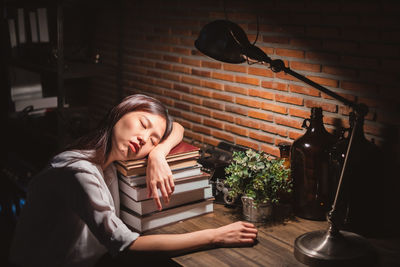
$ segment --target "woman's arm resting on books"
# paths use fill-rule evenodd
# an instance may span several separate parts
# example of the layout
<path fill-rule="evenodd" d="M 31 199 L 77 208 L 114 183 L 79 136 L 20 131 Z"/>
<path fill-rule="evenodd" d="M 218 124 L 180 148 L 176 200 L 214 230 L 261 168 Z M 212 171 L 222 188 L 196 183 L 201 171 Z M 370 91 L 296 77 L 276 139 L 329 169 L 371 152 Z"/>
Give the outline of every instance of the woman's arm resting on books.
<path fill-rule="evenodd" d="M 161 210 L 162 206 L 158 195 L 157 188 L 159 188 L 162 194 L 165 203 L 168 203 L 170 197 L 173 192 L 175 187 L 171 170 L 167 163 L 166 158 L 171 149 L 181 142 L 183 138 L 184 128 L 178 123 L 174 122 L 172 131 L 168 138 L 163 141 L 156 146 L 149 154 L 148 158 L 148 162 L 146 172 L 146 182 L 148 190 L 148 197 L 153 196 L 155 202 L 159 210 Z"/>
<path fill-rule="evenodd" d="M 204 247 L 209 245 L 228 246 L 239 246 L 252 245 L 257 235 L 257 230 L 253 224 L 239 221 L 214 229 L 209 229 L 183 234 L 159 235 L 140 236 L 132 243 L 129 249 L 133 251 L 168 251 L 172 252 L 177 251 L 185 251 Z"/>

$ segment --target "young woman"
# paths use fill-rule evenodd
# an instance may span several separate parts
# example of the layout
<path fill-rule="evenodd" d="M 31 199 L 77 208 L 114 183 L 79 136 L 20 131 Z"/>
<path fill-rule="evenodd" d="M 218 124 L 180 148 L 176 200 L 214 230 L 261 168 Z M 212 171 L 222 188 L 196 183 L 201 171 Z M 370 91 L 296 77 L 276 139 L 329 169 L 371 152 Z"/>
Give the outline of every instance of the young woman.
<path fill-rule="evenodd" d="M 109 113 L 102 125 L 97 131 L 80 139 L 65 151 L 53 158 L 49 165 L 31 181 L 27 202 L 19 218 L 10 254 L 10 261 L 21 266 L 93 266 L 101 256 L 108 252 L 112 255 L 125 254 L 129 251 L 185 251 L 209 245 L 231 246 L 252 244 L 258 232 L 252 223 L 238 222 L 221 227 L 183 234 L 142 236 L 130 230 L 119 218 L 119 205 L 118 182 L 113 161 L 148 157 L 147 180 L 149 195 L 153 197 L 160 210 L 162 206 L 156 189 L 161 191 L 164 202 L 168 202 L 174 190 L 174 183 L 171 171 L 165 159 L 170 150 L 183 139 L 183 127 L 172 121 L 163 105 L 156 99 L 138 94 L 127 97 Z"/>

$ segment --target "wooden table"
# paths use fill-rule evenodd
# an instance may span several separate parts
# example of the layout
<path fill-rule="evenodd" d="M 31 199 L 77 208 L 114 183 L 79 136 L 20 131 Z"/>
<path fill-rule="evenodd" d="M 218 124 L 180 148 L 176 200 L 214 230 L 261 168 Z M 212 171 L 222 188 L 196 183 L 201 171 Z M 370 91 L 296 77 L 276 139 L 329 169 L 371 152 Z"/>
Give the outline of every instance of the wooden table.
<path fill-rule="evenodd" d="M 182 266 L 271 266 L 305 266 L 294 258 L 293 251 L 293 245 L 296 238 L 302 234 L 307 232 L 316 230 L 327 229 L 328 224 L 324 221 L 315 221 L 307 220 L 295 217 L 295 218 L 261 224 L 256 224 L 258 231 L 257 244 L 251 247 L 220 248 L 206 249 L 174 256 L 172 260 Z M 151 231 L 145 234 L 165 234 L 184 233 L 209 228 L 215 228 L 242 219 L 240 210 L 228 208 L 220 204 L 214 204 L 214 212 L 209 214 L 190 219 Z M 400 246 L 398 238 L 387 240 L 370 239 L 371 243 L 376 247 L 381 257 L 378 266 L 400 266 Z"/>

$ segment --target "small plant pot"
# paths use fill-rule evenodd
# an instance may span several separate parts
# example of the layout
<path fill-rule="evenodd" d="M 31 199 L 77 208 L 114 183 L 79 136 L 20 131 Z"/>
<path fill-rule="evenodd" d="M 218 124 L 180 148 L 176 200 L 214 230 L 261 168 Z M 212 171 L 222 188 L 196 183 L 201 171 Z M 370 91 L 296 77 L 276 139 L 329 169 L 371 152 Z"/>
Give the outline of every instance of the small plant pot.
<path fill-rule="evenodd" d="M 241 198 L 243 206 L 243 215 L 245 220 L 252 222 L 263 222 L 269 220 L 272 216 L 272 204 L 268 203 L 267 204 L 263 204 L 255 205 L 254 201 L 251 197 L 242 196 Z"/>

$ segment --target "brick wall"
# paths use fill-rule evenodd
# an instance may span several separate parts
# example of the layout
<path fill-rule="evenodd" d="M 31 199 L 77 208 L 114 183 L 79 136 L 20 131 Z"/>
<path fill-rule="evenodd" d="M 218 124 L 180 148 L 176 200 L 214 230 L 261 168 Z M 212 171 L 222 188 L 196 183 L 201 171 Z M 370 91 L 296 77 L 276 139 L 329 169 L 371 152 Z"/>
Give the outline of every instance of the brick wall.
<path fill-rule="evenodd" d="M 400 25 L 398 17 L 400 6 L 397 1 L 176 1 L 148 0 L 144 1 L 124 1 L 122 13 L 107 11 L 101 17 L 97 34 L 97 43 L 105 63 L 115 65 L 118 61 L 118 22 L 122 17 L 123 52 L 122 56 L 123 94 L 145 93 L 160 99 L 167 107 L 176 120 L 185 127 L 185 140 L 214 145 L 226 141 L 279 155 L 277 144 L 283 141 L 291 142 L 306 132 L 301 127 L 303 119 L 309 117 L 311 107 L 318 106 L 323 107 L 325 127 L 332 132 L 340 126 L 348 126 L 348 108 L 334 99 L 283 73 L 273 73 L 267 66 L 256 64 L 226 64 L 207 57 L 195 49 L 194 42 L 202 26 L 214 20 L 226 18 L 242 26 L 252 43 L 257 36 L 257 18 L 259 22 L 259 33 L 256 45 L 264 51 L 273 59 L 282 59 L 290 68 L 350 100 L 366 103 L 370 108 L 364 127 L 367 138 L 392 151 L 399 150 L 400 95 L 399 91 L 400 73 Z M 95 81 L 92 89 L 94 113 L 100 114 L 117 100 L 115 76 L 105 76 Z"/>

